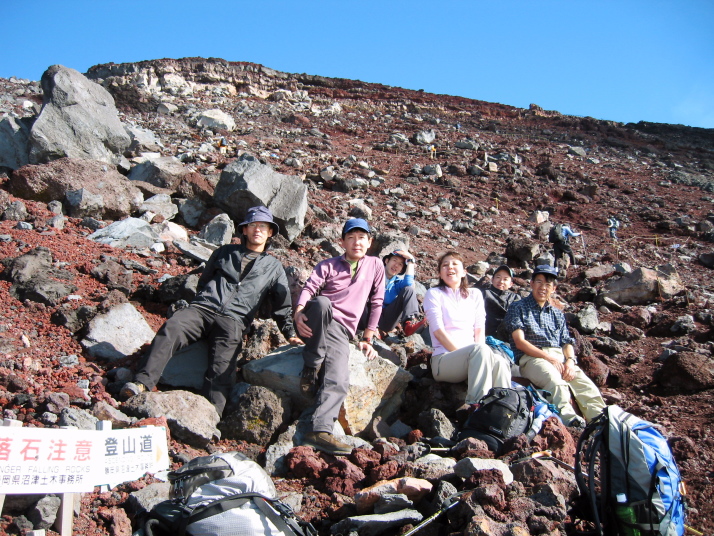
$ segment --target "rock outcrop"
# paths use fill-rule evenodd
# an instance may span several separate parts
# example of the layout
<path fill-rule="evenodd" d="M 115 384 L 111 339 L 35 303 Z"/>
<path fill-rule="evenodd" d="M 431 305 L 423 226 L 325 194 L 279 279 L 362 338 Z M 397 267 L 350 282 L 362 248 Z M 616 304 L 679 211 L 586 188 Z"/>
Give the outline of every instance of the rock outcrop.
<path fill-rule="evenodd" d="M 53 65 L 43 75 L 41 81 L 44 93 L 43 108 L 31 129 L 29 143 L 30 148 L 29 161 L 34 165 L 65 157 L 97 160 L 112 164 L 117 163 L 123 152 L 129 146 L 131 141 L 119 119 L 113 98 L 109 92 L 77 71 L 60 65 Z"/>

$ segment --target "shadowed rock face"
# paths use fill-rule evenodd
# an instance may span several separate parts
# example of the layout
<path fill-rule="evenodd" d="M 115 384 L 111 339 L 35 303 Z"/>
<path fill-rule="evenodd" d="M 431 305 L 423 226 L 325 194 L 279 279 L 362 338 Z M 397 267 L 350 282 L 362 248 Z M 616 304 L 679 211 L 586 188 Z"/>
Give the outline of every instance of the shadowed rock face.
<path fill-rule="evenodd" d="M 64 157 L 92 159 L 114 164 L 131 141 L 118 116 L 113 97 L 104 88 L 89 80 L 77 71 L 55 64 L 43 74 L 41 82 L 44 93 L 43 108 L 33 126 L 30 135 L 30 163 L 37 164 Z"/>

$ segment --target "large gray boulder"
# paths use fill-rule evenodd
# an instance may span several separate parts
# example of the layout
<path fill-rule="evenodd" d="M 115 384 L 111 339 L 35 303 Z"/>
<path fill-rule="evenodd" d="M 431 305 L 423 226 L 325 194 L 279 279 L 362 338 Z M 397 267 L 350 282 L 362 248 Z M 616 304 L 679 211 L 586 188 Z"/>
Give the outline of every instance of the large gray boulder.
<path fill-rule="evenodd" d="M 396 412 L 401 404 L 404 391 L 412 376 L 405 370 L 386 360 L 379 357 L 369 362 L 361 351 L 350 345 L 349 367 L 350 371 L 348 392 L 339 421 L 347 434 L 356 435 L 367 430 L 373 418 L 378 417 L 386 420 Z M 285 346 L 275 350 L 263 358 L 251 361 L 242 368 L 244 379 L 249 383 L 287 392 L 296 405 L 304 407 L 311 402 L 301 395 L 299 386 L 300 380 L 299 376 L 303 365 L 302 348 Z"/>
<path fill-rule="evenodd" d="M 130 144 L 130 138 L 119 119 L 114 100 L 109 92 L 77 71 L 60 65 L 53 65 L 42 75 L 41 84 L 44 92 L 43 107 L 31 130 L 29 162 L 35 164 L 42 163 L 64 157 L 91 159 L 111 163 L 118 162 L 123 152 Z"/>
<path fill-rule="evenodd" d="M 115 222 L 89 235 L 88 239 L 115 247 L 147 248 L 159 241 L 159 236 L 149 223 L 144 220 L 136 218 L 127 218 L 123 220 Z"/>
<path fill-rule="evenodd" d="M 185 391 L 176 390 L 168 392 L 145 392 L 132 397 L 123 404 L 122 409 L 128 414 L 141 419 L 166 417 L 172 437 L 198 448 L 204 448 L 217 433 L 216 427 L 219 421 L 219 417 L 213 405 L 204 397 Z"/>
<path fill-rule="evenodd" d="M 297 237 L 304 227 L 304 220 L 307 209 L 307 187 L 299 177 L 277 173 L 268 164 L 261 164 L 258 158 L 245 154 L 224 168 L 215 190 L 214 197 L 215 203 L 228 213 L 236 222 L 240 223 L 250 207 L 263 204 L 269 208 L 280 227 L 281 233 L 291 241 Z"/>
<path fill-rule="evenodd" d="M 115 360 L 123 358 L 134 353 L 145 344 L 150 343 L 153 339 L 154 333 L 140 312 L 129 303 L 123 303 L 113 307 L 105 313 L 96 316 L 90 321 L 86 337 L 80 342 L 91 356 L 103 358 L 109 360 Z"/>
<path fill-rule="evenodd" d="M 155 186 L 162 188 L 175 189 L 189 171 L 180 160 L 172 156 L 165 157 L 150 158 L 134 166 L 128 176 L 129 180 L 147 182 Z"/>
<path fill-rule="evenodd" d="M 112 167 L 95 160 L 88 160 L 64 158 L 41 165 L 27 165 L 13 172 L 8 183 L 10 193 L 18 197 L 48 203 L 52 201 L 65 201 L 68 192 L 84 190 L 94 195 L 101 196 L 104 209 L 104 217 L 110 219 L 121 219 L 133 213 L 143 203 L 144 197 L 138 188 Z"/>
<path fill-rule="evenodd" d="M 219 246 L 229 244 L 235 232 L 235 226 L 232 219 L 226 214 L 219 214 L 205 225 L 198 237 L 208 242 Z"/>
<path fill-rule="evenodd" d="M 6 117 L 0 121 L 0 167 L 5 167 L 15 170 L 29 163 L 29 138 L 30 130 L 27 119 L 17 119 L 13 117 Z"/>
<path fill-rule="evenodd" d="M 602 295 L 622 305 L 642 305 L 652 303 L 662 299 L 667 299 L 671 298 L 684 289 L 681 279 L 674 268 L 670 265 L 662 265 L 655 269 L 639 268 L 628 274 L 623 275 L 620 279 L 612 279 L 608 281 Z"/>

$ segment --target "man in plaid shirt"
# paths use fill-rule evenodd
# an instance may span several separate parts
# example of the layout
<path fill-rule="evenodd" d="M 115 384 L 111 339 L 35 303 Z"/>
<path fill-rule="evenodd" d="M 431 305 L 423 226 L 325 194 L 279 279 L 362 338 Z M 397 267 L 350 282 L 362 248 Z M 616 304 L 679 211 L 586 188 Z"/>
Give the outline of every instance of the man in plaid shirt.
<path fill-rule="evenodd" d="M 533 383 L 537 388 L 549 391 L 552 395 L 552 402 L 558 409 L 563 422 L 568 426 L 583 427 L 585 423 L 581 417 L 576 414 L 570 402 L 572 392 L 580 409 L 588 422 L 599 414 L 605 405 L 599 390 L 577 365 L 573 344 L 575 340 L 569 335 L 564 315 L 561 311 L 550 304 L 550 298 L 556 289 L 557 269 L 548 265 L 539 265 L 534 271 L 530 283 L 532 291 L 530 296 L 510 305 L 503 323 L 511 336 L 511 345 L 522 375 Z"/>

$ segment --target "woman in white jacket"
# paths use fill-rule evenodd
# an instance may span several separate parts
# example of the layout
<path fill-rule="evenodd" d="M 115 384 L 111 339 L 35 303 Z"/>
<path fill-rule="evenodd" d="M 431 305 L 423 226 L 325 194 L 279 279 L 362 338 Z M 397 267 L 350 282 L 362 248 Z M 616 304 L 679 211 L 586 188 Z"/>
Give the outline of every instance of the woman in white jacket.
<path fill-rule="evenodd" d="M 424 302 L 424 310 L 427 318 L 434 351 L 431 360 L 432 373 L 435 380 L 454 383 L 467 381 L 466 404 L 475 404 L 493 387 L 511 387 L 510 362 L 490 349 L 485 343 L 484 327 L 486 318 L 482 293 L 477 289 L 468 287 L 466 273 L 461 255 L 455 251 L 448 251 L 438 259 L 439 285 L 427 291 Z"/>

